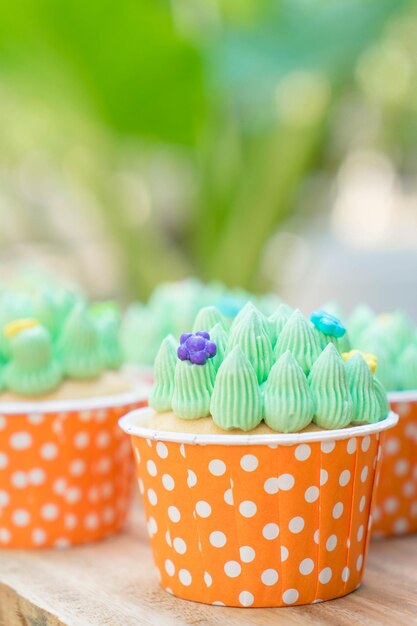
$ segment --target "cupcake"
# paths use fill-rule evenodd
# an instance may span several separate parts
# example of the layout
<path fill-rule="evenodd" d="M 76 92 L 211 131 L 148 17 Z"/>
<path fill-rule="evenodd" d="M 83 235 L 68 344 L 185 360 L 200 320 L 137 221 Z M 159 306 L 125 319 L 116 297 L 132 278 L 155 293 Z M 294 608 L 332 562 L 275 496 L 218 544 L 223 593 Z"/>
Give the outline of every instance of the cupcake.
<path fill-rule="evenodd" d="M 11 310 L 20 317 L 5 324 L 1 331 L 0 397 L 0 546 L 8 548 L 63 547 L 96 540 L 111 535 L 122 527 L 128 511 L 133 471 L 133 465 L 128 438 L 117 428 L 117 421 L 126 411 L 146 404 L 147 389 L 139 387 L 121 370 L 122 360 L 119 337 L 120 315 L 116 308 L 108 303 L 93 306 L 90 311 L 83 300 L 57 292 L 46 291 L 30 296 L 25 306 L 18 311 L 12 294 L 0 298 L 0 319 L 9 320 Z M 9 307 L 1 307 L 6 300 Z"/>
<path fill-rule="evenodd" d="M 354 590 L 361 582 L 369 536 L 370 516 L 381 432 L 393 426 L 398 418 L 389 412 L 384 389 L 358 351 L 343 360 L 339 347 L 345 331 L 338 319 L 318 311 L 309 322 L 300 312 L 281 307 L 268 317 L 250 303 L 237 316 L 228 331 L 218 320 L 212 328 L 183 333 L 178 342 L 170 335 L 162 343 L 155 361 L 155 382 L 150 395 L 150 408 L 134 411 L 121 419 L 121 426 L 132 437 L 150 539 L 162 586 L 178 597 L 210 604 L 243 607 L 270 607 L 312 603 L 342 596 Z"/>
<path fill-rule="evenodd" d="M 383 458 L 380 481 L 377 493 L 376 504 L 373 514 L 374 518 L 373 532 L 374 536 L 383 536 L 400 535 L 417 531 L 417 333 L 416 328 L 406 313 L 399 311 L 377 315 L 368 307 L 362 305 L 356 308 L 349 319 L 348 326 L 353 345 L 361 350 L 374 353 L 378 360 L 378 376 L 388 390 L 388 396 L 391 407 L 400 417 L 398 424 L 385 438 L 383 446 Z"/>

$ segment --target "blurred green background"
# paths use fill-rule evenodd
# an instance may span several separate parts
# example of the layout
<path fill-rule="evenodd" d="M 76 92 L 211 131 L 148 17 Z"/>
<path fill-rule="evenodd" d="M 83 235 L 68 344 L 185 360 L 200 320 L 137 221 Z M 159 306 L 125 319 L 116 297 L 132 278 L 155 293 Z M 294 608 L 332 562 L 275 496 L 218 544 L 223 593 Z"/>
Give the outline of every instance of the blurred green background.
<path fill-rule="evenodd" d="M 289 299 L 313 300 L 337 297 L 346 305 L 366 296 L 375 306 L 387 306 L 401 288 L 402 305 L 412 308 L 415 299 L 406 300 L 403 289 L 416 285 L 417 213 L 417 5 L 401 0 L 244 0 L 123 0 L 119 3 L 91 0 L 22 0 L 15 3 L 2 2 L 0 26 L 0 176 L 1 258 L 6 267 L 17 262 L 45 264 L 82 282 L 96 297 L 146 298 L 157 282 L 193 275 L 255 290 L 274 289 Z M 358 286 L 346 297 L 346 286 L 355 276 Z"/>

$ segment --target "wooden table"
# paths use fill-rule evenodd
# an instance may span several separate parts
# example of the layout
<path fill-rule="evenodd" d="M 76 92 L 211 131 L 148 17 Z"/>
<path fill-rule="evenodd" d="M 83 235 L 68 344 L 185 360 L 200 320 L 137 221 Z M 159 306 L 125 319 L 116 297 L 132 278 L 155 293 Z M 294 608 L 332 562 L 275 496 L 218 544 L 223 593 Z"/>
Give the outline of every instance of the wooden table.
<path fill-rule="evenodd" d="M 308 606 L 278 609 L 235 609 L 207 606 L 176 599 L 158 587 L 141 511 L 131 523 L 126 533 L 103 543 L 69 550 L 29 552 L 21 551 L 0 551 L 0 626 L 110 626 L 175 625 L 190 624 L 222 626 L 265 625 L 306 626 L 310 625 L 349 626 L 411 626 L 417 623 L 417 536 L 372 543 L 370 551 L 365 579 L 361 588 L 348 596 L 334 601 Z"/>

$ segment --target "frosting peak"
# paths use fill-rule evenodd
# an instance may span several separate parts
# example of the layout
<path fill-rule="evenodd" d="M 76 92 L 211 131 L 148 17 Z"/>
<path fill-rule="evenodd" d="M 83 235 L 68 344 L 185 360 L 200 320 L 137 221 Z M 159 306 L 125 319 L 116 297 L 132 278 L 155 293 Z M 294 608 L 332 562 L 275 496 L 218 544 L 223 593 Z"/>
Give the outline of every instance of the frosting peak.
<path fill-rule="evenodd" d="M 308 374 L 320 353 L 320 347 L 316 336 L 312 328 L 302 314 L 297 308 L 289 318 L 282 330 L 278 338 L 275 348 L 275 356 L 277 359 L 289 350 L 297 361 L 306 375 Z"/>
<path fill-rule="evenodd" d="M 101 374 L 104 368 L 104 361 L 100 343 L 99 333 L 92 318 L 88 314 L 84 306 L 78 305 L 72 312 L 66 321 L 59 339 L 57 347 L 57 352 L 62 364 L 63 369 L 66 374 L 76 379 L 83 379 L 94 378 Z"/>
<path fill-rule="evenodd" d="M 174 385 L 175 371 L 177 360 L 177 343 L 174 337 L 170 335 L 163 340 L 163 341 L 156 357 L 154 367 L 154 384 L 151 391 L 148 404 L 156 410 L 161 412 L 170 410 L 172 407 L 172 399 L 174 391 Z"/>
<path fill-rule="evenodd" d="M 255 309 L 248 311 L 239 324 L 232 329 L 227 348 L 227 353 L 231 352 L 236 346 L 239 346 L 254 368 L 258 382 L 261 383 L 265 381 L 271 368 L 273 360 L 272 345 L 268 335 L 266 333 L 262 318 Z"/>

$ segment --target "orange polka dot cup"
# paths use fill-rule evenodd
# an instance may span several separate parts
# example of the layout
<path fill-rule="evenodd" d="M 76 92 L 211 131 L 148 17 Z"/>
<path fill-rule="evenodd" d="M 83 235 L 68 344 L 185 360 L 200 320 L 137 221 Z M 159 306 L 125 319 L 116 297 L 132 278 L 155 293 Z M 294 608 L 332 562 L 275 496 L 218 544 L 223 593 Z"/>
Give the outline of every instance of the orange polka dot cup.
<path fill-rule="evenodd" d="M 378 468 L 379 444 L 382 431 L 395 425 L 398 418 L 392 413 L 381 423 L 330 431 L 312 431 L 300 434 L 248 435 L 201 435 L 155 431 L 144 426 L 154 410 L 147 408 L 131 413 L 120 420 L 121 427 L 131 435 L 152 549 L 163 589 L 181 598 L 209 604 L 242 607 L 275 607 L 313 603 L 342 596 L 354 590 L 361 583 L 369 536 L 370 512 Z"/>
<path fill-rule="evenodd" d="M 118 419 L 129 410 L 146 405 L 148 391 L 146 387 L 131 392 L 97 399 L 67 400 L 40 402 L 3 403 L 0 407 L 0 548 L 31 548 L 66 547 L 98 540 L 116 533 L 124 524 L 130 504 L 134 467 L 129 438 L 118 428 Z"/>
<path fill-rule="evenodd" d="M 417 531 L 417 391 L 402 391 L 388 393 L 391 409 L 399 415 L 398 424 L 384 436 L 382 446 L 382 459 L 380 477 L 373 514 L 373 524 L 372 533 L 374 537 L 378 537 L 400 535 Z"/>

